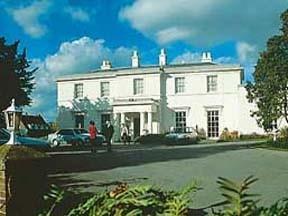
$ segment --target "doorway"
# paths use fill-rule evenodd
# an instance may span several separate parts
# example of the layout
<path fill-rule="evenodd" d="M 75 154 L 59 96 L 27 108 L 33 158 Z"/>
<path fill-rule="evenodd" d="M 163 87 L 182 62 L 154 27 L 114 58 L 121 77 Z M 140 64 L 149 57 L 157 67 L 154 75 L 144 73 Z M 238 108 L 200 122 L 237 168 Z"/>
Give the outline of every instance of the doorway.
<path fill-rule="evenodd" d="M 75 117 L 75 128 L 84 128 L 84 115 L 80 114 L 76 114 Z"/>
<path fill-rule="evenodd" d="M 140 136 L 140 118 L 133 118 L 134 128 L 134 139 L 139 136 Z"/>

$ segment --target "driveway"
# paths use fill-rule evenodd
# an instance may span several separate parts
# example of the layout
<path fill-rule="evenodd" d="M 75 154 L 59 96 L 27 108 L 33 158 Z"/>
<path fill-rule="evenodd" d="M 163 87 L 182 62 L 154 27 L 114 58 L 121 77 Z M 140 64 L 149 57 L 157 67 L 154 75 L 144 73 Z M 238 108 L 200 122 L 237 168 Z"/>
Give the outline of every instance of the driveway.
<path fill-rule="evenodd" d="M 187 146 L 177 146 L 173 147 L 161 146 L 154 147 L 144 146 L 115 146 L 113 153 L 107 153 L 103 150 L 93 154 L 88 151 L 68 152 L 52 152 L 50 160 L 49 169 L 51 183 L 55 183 L 63 187 L 70 187 L 85 192 L 92 192 L 105 190 L 108 187 L 114 186 L 121 182 L 127 182 L 131 184 L 151 184 L 169 189 L 179 189 L 188 184 L 194 179 L 201 182 L 203 189 L 197 193 L 192 206 L 196 208 L 204 207 L 222 200 L 216 182 L 218 176 L 226 177 L 237 180 L 252 175 L 256 176 L 259 180 L 254 186 L 252 192 L 258 193 L 262 194 L 263 204 L 270 204 L 278 199 L 287 195 L 288 183 L 287 185 L 288 173 L 288 152 L 274 151 L 258 148 L 252 144 L 254 142 L 243 142 L 239 143 L 227 143 Z"/>

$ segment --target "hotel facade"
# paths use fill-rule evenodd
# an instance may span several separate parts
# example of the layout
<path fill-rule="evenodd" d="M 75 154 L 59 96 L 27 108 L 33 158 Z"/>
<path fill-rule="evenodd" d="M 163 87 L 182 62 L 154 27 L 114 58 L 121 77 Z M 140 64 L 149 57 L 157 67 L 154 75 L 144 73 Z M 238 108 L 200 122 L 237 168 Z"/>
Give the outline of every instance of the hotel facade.
<path fill-rule="evenodd" d="M 149 133 L 155 134 L 168 132 L 172 129 L 181 130 L 191 127 L 201 129 L 205 132 L 208 138 L 217 139 L 225 127 L 232 131 L 237 131 L 241 134 L 263 133 L 262 129 L 258 127 L 255 119 L 250 116 L 251 111 L 256 109 L 255 105 L 248 103 L 246 96 L 247 92 L 243 84 L 244 76 L 243 68 L 239 65 L 229 64 L 214 64 L 210 53 L 203 53 L 201 62 L 190 64 L 167 64 L 167 57 L 163 48 L 159 56 L 159 64 L 154 66 L 142 66 L 137 51 L 133 52 L 131 59 L 131 68 L 113 68 L 109 61 L 103 61 L 101 69 L 85 73 L 59 77 L 57 83 L 58 123 L 61 128 L 81 127 L 87 128 L 90 120 L 94 120 L 99 131 L 108 119 L 115 127 L 115 140 L 119 139 L 121 122 L 127 124 L 131 135 L 135 137 Z"/>

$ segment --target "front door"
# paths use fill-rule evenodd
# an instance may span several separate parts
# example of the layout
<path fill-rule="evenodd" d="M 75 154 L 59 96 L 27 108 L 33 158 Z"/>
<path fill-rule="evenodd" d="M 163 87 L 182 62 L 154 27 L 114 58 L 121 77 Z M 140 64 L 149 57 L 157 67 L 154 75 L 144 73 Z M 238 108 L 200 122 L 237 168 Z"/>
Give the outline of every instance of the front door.
<path fill-rule="evenodd" d="M 102 133 L 106 124 L 106 121 L 110 121 L 111 115 L 112 114 L 102 114 L 101 117 L 101 131 Z"/>
<path fill-rule="evenodd" d="M 140 118 L 134 118 L 133 122 L 134 124 L 134 139 L 139 136 L 140 136 Z"/>
<path fill-rule="evenodd" d="M 75 115 L 75 128 L 84 128 L 84 115 L 79 115 L 81 114 L 77 115 L 79 114 Z"/>

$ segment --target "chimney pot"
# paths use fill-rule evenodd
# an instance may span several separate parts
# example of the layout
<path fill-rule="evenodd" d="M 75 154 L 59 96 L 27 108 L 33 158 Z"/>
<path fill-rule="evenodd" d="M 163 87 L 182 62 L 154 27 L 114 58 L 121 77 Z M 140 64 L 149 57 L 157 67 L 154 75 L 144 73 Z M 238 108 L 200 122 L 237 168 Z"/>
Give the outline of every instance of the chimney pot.
<path fill-rule="evenodd" d="M 140 59 L 138 55 L 138 53 L 135 49 L 133 52 L 132 58 L 131 56 L 132 67 L 134 68 L 138 68 L 140 65 Z"/>
<path fill-rule="evenodd" d="M 165 49 L 161 49 L 159 57 L 159 66 L 165 66 L 167 63 L 167 55 L 166 57 Z"/>
<path fill-rule="evenodd" d="M 103 60 L 101 67 L 102 70 L 108 70 L 112 68 L 111 62 L 108 60 Z"/>

